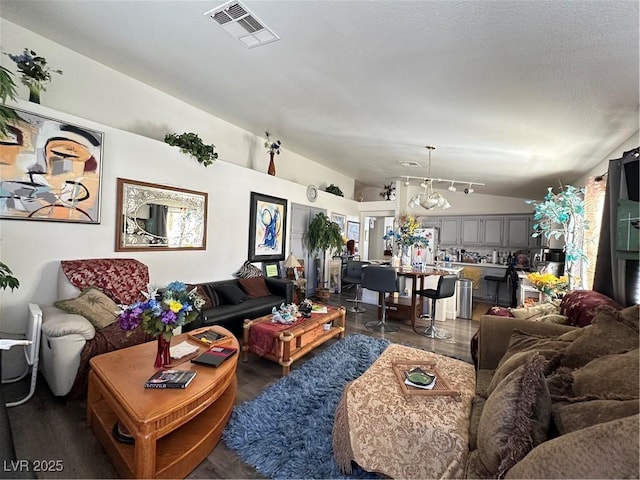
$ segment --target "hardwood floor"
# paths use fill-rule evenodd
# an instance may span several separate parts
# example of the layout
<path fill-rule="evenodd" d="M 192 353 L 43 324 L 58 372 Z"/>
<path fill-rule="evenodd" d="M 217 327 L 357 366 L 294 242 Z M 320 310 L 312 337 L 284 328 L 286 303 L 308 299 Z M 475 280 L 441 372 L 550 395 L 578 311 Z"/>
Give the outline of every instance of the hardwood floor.
<path fill-rule="evenodd" d="M 60 461 L 62 471 L 37 473 L 38 478 L 72 479 L 118 478 L 117 474 L 92 431 L 85 424 L 86 401 L 61 399 L 53 396 L 43 378 L 39 378 L 36 392 L 33 398 L 23 405 L 9 409 L 18 460 Z M 366 330 L 364 324 L 376 317 L 376 306 L 364 305 L 367 311 L 360 314 L 347 313 L 347 334 L 358 333 L 389 339 L 393 342 L 424 349 L 470 362 L 469 341 L 477 330 L 479 317 L 489 308 L 488 304 L 474 302 L 473 320 L 459 319 L 436 322 L 436 326 L 446 329 L 454 335 L 448 340 L 434 340 L 416 334 L 408 323 L 388 320 L 400 326 L 399 332 L 383 335 Z M 264 478 L 220 442 L 207 458 L 187 478 L 233 479 L 252 478 Z M 238 385 L 237 404 L 255 397 L 266 387 L 281 378 L 281 366 L 250 354 L 249 362 L 238 362 Z M 28 388 L 26 382 L 4 385 L 5 398 L 10 401 Z M 346 300 L 353 297 L 352 290 L 339 295 L 332 295 L 329 303 L 349 308 L 354 304 Z M 337 340 L 331 340 L 292 365 L 292 370 L 323 350 Z"/>

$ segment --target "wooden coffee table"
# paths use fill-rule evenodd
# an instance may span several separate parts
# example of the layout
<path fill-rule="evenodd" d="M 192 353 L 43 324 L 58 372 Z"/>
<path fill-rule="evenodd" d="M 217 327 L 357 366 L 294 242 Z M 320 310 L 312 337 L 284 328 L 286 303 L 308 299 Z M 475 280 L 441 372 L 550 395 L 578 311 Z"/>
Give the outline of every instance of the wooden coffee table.
<path fill-rule="evenodd" d="M 243 361 L 247 361 L 249 351 L 280 364 L 283 368 L 282 375 L 288 375 L 292 363 L 328 340 L 335 337 L 344 338 L 345 326 L 345 307 L 327 306 L 327 313 L 312 313 L 310 318 L 301 320 L 291 325 L 284 325 L 271 322 L 271 314 L 252 320 L 245 320 L 244 324 L 242 354 Z"/>
<path fill-rule="evenodd" d="M 94 431 L 120 475 L 127 478 L 183 478 L 205 459 L 218 442 L 234 406 L 237 387 L 236 370 L 239 352 L 216 368 L 197 365 L 187 361 L 174 368 L 197 371 L 197 375 L 186 389 L 144 389 L 144 383 L 156 370 L 153 366 L 158 343 L 154 341 L 97 356 L 91 359 L 87 405 L 87 423 Z M 116 421 L 125 426 L 136 440 L 134 446 L 119 442 L 111 434 Z M 230 332 L 221 327 L 211 327 L 215 330 L 230 336 L 229 346 L 239 347 L 237 340 Z M 173 346 L 184 340 L 198 346 L 196 341 L 188 339 L 187 333 L 172 338 Z M 206 347 L 199 345 L 203 351 Z"/>

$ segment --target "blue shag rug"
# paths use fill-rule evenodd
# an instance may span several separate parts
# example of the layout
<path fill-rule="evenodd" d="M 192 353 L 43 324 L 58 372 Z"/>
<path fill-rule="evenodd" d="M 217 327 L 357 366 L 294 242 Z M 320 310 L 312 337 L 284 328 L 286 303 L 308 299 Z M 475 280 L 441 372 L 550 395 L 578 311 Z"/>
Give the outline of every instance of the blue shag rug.
<path fill-rule="evenodd" d="M 306 362 L 286 376 L 264 390 L 259 396 L 236 407 L 224 432 L 222 438 L 226 445 L 260 473 L 272 479 L 299 479 L 378 478 L 378 476 L 355 467 L 350 477 L 346 477 L 339 470 L 333 458 L 332 434 L 335 412 L 345 385 L 358 377 L 372 364 L 391 342 L 359 334 L 351 334 L 331 345 L 321 353 Z"/>

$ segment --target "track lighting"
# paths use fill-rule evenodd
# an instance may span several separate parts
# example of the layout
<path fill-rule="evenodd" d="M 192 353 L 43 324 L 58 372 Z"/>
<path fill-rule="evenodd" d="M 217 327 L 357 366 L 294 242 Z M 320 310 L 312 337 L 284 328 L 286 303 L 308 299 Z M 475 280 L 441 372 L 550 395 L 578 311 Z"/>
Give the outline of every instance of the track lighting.
<path fill-rule="evenodd" d="M 457 189 L 456 188 L 454 185 L 454 183 L 452 180 L 450 187 L 449 185 L 448 190 L 452 192 L 456 192 Z"/>
<path fill-rule="evenodd" d="M 406 181 L 405 179 L 404 185 L 405 187 L 410 185 L 410 182 L 409 177 L 406 177 Z"/>
<path fill-rule="evenodd" d="M 467 194 L 475 193 L 474 192 L 474 188 L 473 190 L 472 185 L 473 184 L 469 183 L 469 187 L 464 189 L 464 193 Z"/>

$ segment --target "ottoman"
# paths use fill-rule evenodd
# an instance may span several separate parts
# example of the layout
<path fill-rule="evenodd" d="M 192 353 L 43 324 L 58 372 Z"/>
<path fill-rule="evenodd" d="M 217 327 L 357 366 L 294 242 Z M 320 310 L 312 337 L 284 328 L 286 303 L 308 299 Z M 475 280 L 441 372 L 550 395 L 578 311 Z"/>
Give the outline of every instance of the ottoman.
<path fill-rule="evenodd" d="M 391 344 L 363 375 L 346 386 L 337 409 L 333 430 L 333 449 L 336 462 L 345 475 L 351 473 L 351 461 L 355 462 L 366 471 L 379 473 L 394 478 L 463 478 L 468 453 L 469 425 L 472 401 L 475 395 L 475 372 L 473 366 L 462 361 L 402 345 Z M 408 395 L 393 371 L 393 362 L 433 362 L 441 375 L 445 377 L 450 389 L 458 392 L 458 396 L 442 395 Z"/>

